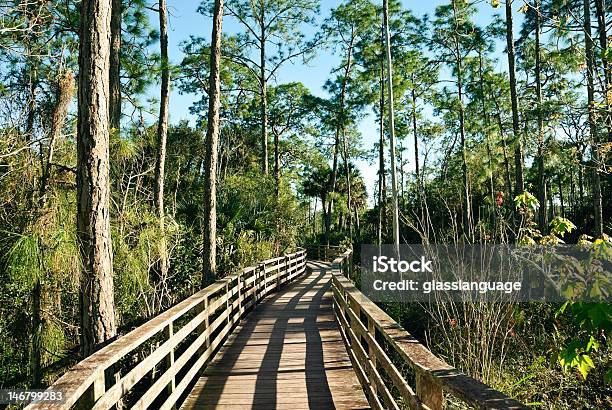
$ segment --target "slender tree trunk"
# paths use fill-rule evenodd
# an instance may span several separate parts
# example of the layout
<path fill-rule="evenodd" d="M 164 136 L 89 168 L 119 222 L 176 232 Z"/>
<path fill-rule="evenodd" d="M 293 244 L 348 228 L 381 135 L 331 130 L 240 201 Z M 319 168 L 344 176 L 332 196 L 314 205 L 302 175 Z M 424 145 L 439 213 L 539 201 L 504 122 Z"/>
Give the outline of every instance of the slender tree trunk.
<path fill-rule="evenodd" d="M 612 98 L 612 89 L 610 88 L 612 84 L 612 72 L 610 69 L 610 65 L 605 53 L 608 47 L 608 38 L 606 22 L 606 0 L 595 0 L 598 25 L 598 31 L 599 43 L 601 50 L 601 61 L 604 75 L 603 76 L 603 88 L 604 104 L 606 108 L 605 113 L 605 120 L 607 128 L 608 137 L 608 141 L 612 141 L 612 104 L 609 99 Z"/>
<path fill-rule="evenodd" d="M 352 36 L 347 53 L 347 63 L 345 70 L 341 92 L 340 99 L 340 125 L 343 144 L 344 161 L 344 165 L 346 173 L 347 193 L 347 220 L 349 235 L 352 239 L 352 224 L 351 205 L 352 201 L 351 194 L 351 178 L 349 166 L 349 152 L 346 132 L 345 115 L 345 108 L 346 90 L 352 67 L 352 60 L 353 42 L 354 36 Z"/>
<path fill-rule="evenodd" d="M 88 0 L 81 4 L 79 59 L 77 144 L 77 230 L 82 263 L 80 306 L 81 314 L 81 352 L 83 356 L 88 356 L 102 343 L 116 335 L 116 324 L 115 320 L 112 255 L 109 209 L 110 194 L 109 185 L 109 106 L 110 32 L 111 0 Z"/>
<path fill-rule="evenodd" d="M 29 142 L 33 139 L 34 126 L 36 113 L 36 97 L 38 85 L 38 72 L 37 68 L 30 63 L 27 64 L 26 72 L 28 84 L 28 90 L 27 113 L 25 129 L 26 141 Z"/>
<path fill-rule="evenodd" d="M 343 139 L 343 153 L 344 165 L 346 174 L 347 194 L 347 216 L 346 220 L 350 239 L 353 235 L 352 230 L 352 214 L 351 209 L 352 209 L 351 186 L 351 178 L 349 164 L 349 154 L 347 138 L 345 130 L 343 125 L 342 129 Z"/>
<path fill-rule="evenodd" d="M 262 172 L 267 176 L 269 172 L 268 140 L 268 104 L 267 89 L 266 66 L 265 31 L 264 29 L 265 24 L 262 20 L 261 24 L 260 43 L 260 82 L 261 104 L 261 133 L 262 155 Z M 262 17 L 264 14 L 264 10 L 261 10 Z"/>
<path fill-rule="evenodd" d="M 462 169 L 463 187 L 464 207 L 463 218 L 464 232 L 471 241 L 472 235 L 472 226 L 473 228 L 469 180 L 468 174 L 467 157 L 466 135 L 465 126 L 465 112 L 463 104 L 463 70 L 461 54 L 459 43 L 458 34 L 455 34 L 454 38 L 456 65 L 457 87 L 459 107 L 459 122 L 460 140 L 462 155 Z M 455 23 L 455 31 L 458 31 L 457 20 L 457 13 L 455 0 L 453 0 L 453 16 Z"/>
<path fill-rule="evenodd" d="M 584 159 L 582 153 L 579 156 L 578 177 L 579 197 L 581 206 L 583 205 L 585 192 L 584 177 L 584 172 L 583 163 Z"/>
<path fill-rule="evenodd" d="M 356 236 L 359 237 L 360 235 L 360 229 L 359 214 L 358 209 L 356 205 L 354 205 L 353 208 L 354 211 L 355 227 Z"/>
<path fill-rule="evenodd" d="M 411 109 L 412 123 L 414 143 L 415 173 L 416 177 L 417 199 L 420 200 L 420 173 L 419 154 L 418 137 L 417 116 L 417 112 L 416 108 L 417 102 L 416 95 L 414 87 L 411 90 L 411 95 L 412 105 Z M 413 85 L 415 80 L 413 73 L 412 78 Z"/>
<path fill-rule="evenodd" d="M 42 167 L 39 191 L 39 209 L 43 215 L 46 213 L 49 183 L 54 155 L 54 148 L 59 138 L 67 116 L 70 102 L 71 102 L 74 90 L 74 79 L 71 72 L 65 72 L 59 80 L 57 86 L 57 97 L 55 105 L 52 112 L 49 136 L 49 143 L 46 160 L 42 160 Z M 44 287 L 38 276 L 34 284 L 32 294 L 32 351 L 30 363 L 31 363 L 32 387 L 39 387 L 42 385 L 43 373 L 41 363 L 41 353 L 43 349 L 41 337 L 43 332 L 42 308 Z M 44 266 L 43 257 L 38 261 L 40 271 L 46 273 L 46 267 Z M 47 252 L 43 244 L 39 241 L 38 246 L 42 253 Z M 41 156 L 44 154 L 41 149 Z"/>
<path fill-rule="evenodd" d="M 384 148 L 385 144 L 384 135 L 384 109 L 385 105 L 384 90 L 385 85 L 384 78 L 384 59 L 381 57 L 380 80 L 379 84 L 380 88 L 379 113 L 379 177 L 378 182 L 379 186 L 378 195 L 379 206 L 378 225 L 378 244 L 382 246 L 383 240 L 383 220 L 386 213 L 385 210 L 385 198 L 386 194 L 385 187 L 385 167 Z"/>
<path fill-rule="evenodd" d="M 35 281 L 32 291 L 32 326 L 31 345 L 30 366 L 32 385 L 33 388 L 41 387 L 43 377 L 41 363 L 41 352 L 43 348 L 41 341 L 42 330 L 41 309 L 42 286 L 38 277 Z"/>
<path fill-rule="evenodd" d="M 160 248 L 160 276 L 162 283 L 166 280 L 169 267 L 169 261 L 165 236 L 165 220 L 164 199 L 166 144 L 168 128 L 168 116 L 170 84 L 169 71 L 168 48 L 167 13 L 167 5 L 166 0 L 159 0 L 159 13 L 160 35 L 161 67 L 160 108 L 159 114 L 157 134 L 157 157 L 155 173 L 155 202 L 159 220 L 161 237 Z"/>
<path fill-rule="evenodd" d="M 110 62 L 110 86 L 109 102 L 110 128 L 118 134 L 120 130 L 121 110 L 121 105 L 122 101 L 121 96 L 120 67 L 120 56 L 122 37 L 121 29 L 122 21 L 122 0 L 112 0 L 111 25 L 111 39 Z"/>
<path fill-rule="evenodd" d="M 210 58 L 209 95 L 208 121 L 206 137 L 205 170 L 205 185 L 203 239 L 203 288 L 215 281 L 217 276 L 216 255 L 216 202 L 217 162 L 220 127 L 220 105 L 221 87 L 220 72 L 222 25 L 224 0 L 215 0 L 213 22 Z"/>
<path fill-rule="evenodd" d="M 346 143 L 346 138 L 344 130 L 344 118 L 346 91 L 348 80 L 352 67 L 352 59 L 354 44 L 355 33 L 354 30 L 351 34 L 351 39 L 348 44 L 347 49 L 347 63 L 344 70 L 344 75 L 341 88 L 338 114 L 340 123 L 336 128 L 335 133 L 334 150 L 332 166 L 332 171 L 330 177 L 329 188 L 329 192 L 332 193 L 336 191 L 338 164 L 338 159 L 341 134 L 342 136 L 343 150 L 346 154 L 346 149 L 344 146 Z M 331 226 L 331 222 L 333 203 L 333 197 L 328 203 L 328 207 L 326 223 L 326 236 L 328 237 Z"/>
<path fill-rule="evenodd" d="M 329 187 L 328 191 L 331 193 L 335 192 L 336 187 L 337 175 L 338 163 L 339 149 L 340 139 L 339 128 L 337 128 L 335 132 L 334 148 L 331 175 L 330 173 Z M 325 232 L 326 242 L 329 243 L 329 236 L 331 229 L 331 221 L 333 206 L 333 195 L 332 198 L 328 201 L 327 208 L 324 208 L 324 214 Z"/>
<path fill-rule="evenodd" d="M 594 235 L 597 239 L 603 235 L 602 203 L 601 180 L 599 170 L 600 157 L 599 156 L 599 139 L 597 127 L 595 99 L 594 94 L 594 61 L 593 42 L 591 34 L 591 21 L 590 0 L 583 0 L 584 16 L 584 27 L 585 49 L 587 72 L 587 88 L 588 110 L 588 116 L 593 162 L 593 195 L 594 217 Z"/>
<path fill-rule="evenodd" d="M 524 164 L 522 143 L 522 139 L 520 135 L 520 131 L 518 105 L 517 86 L 515 62 L 515 52 L 513 34 L 513 21 L 512 8 L 513 0 L 506 0 L 505 10 L 506 18 L 506 40 L 508 64 L 511 97 L 512 117 L 512 125 L 515 149 L 515 187 L 514 192 L 516 196 L 524 191 Z"/>
<path fill-rule="evenodd" d="M 572 219 L 576 219 L 577 212 L 576 214 L 577 205 L 576 203 L 575 184 L 573 172 L 569 172 L 570 182 L 570 201 L 569 199 L 572 218 Z"/>
<path fill-rule="evenodd" d="M 564 201 L 563 188 L 561 176 L 559 175 L 557 178 L 558 183 L 559 195 L 560 199 L 561 215 L 563 217 L 565 217 L 565 205 Z"/>
<path fill-rule="evenodd" d="M 398 197 L 396 161 L 395 150 L 395 129 L 393 87 L 393 74 L 389 27 L 389 21 L 388 0 L 383 0 L 383 14 L 385 33 L 385 42 L 387 66 L 388 103 L 389 115 L 389 128 L 390 150 L 391 168 L 392 190 L 392 211 L 393 233 L 393 241 L 395 249 L 395 253 L 399 256 L 399 245 L 400 241 L 399 222 Z"/>
<path fill-rule="evenodd" d="M 273 130 L 274 138 L 274 167 L 275 189 L 275 196 L 278 200 L 279 197 L 280 179 L 280 158 L 279 145 L 280 141 L 279 134 Z"/>
<path fill-rule="evenodd" d="M 504 159 L 504 167 L 506 184 L 506 188 L 508 192 L 511 201 L 513 198 L 513 190 L 511 177 L 510 164 L 506 140 L 504 133 L 503 122 L 502 124 L 501 114 L 498 109 L 496 115 L 497 121 L 502 141 L 502 147 Z"/>
<path fill-rule="evenodd" d="M 68 112 L 69 105 L 72 99 L 74 90 L 74 80 L 72 72 L 67 72 L 59 80 L 57 86 L 57 100 L 51 116 L 51 122 L 49 136 L 49 144 L 46 159 L 43 164 L 40 188 L 40 199 L 39 203 L 42 210 L 46 205 L 46 196 L 55 150 L 55 146 L 61 134 Z"/>
<path fill-rule="evenodd" d="M 542 109 L 542 92 L 541 69 L 540 33 L 541 29 L 541 15 L 540 0 L 535 0 L 535 6 L 536 10 L 535 17 L 535 75 L 536 89 L 537 109 L 538 143 L 537 154 L 538 186 L 538 199 L 540 203 L 539 216 L 539 226 L 540 230 L 543 234 L 547 231 L 548 227 L 547 192 L 544 158 L 544 129 Z"/>
<path fill-rule="evenodd" d="M 495 203 L 495 192 L 493 176 L 492 152 L 489 135 L 490 125 L 490 119 L 486 107 L 485 99 L 489 99 L 485 92 L 483 66 L 482 51 L 479 51 L 478 58 L 479 56 L 479 83 L 481 94 L 481 104 L 482 112 L 485 128 L 485 133 L 484 138 L 486 146 L 488 161 L 488 165 L 489 169 L 487 173 L 489 181 L 489 187 L 492 207 Z M 494 211 L 492 215 L 495 215 Z"/>

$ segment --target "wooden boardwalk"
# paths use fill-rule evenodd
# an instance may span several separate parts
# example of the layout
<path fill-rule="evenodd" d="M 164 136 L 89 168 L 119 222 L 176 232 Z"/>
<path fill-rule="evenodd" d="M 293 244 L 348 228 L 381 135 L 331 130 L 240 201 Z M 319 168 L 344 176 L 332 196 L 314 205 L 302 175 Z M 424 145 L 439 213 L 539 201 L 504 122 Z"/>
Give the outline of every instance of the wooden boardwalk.
<path fill-rule="evenodd" d="M 29 404 L 27 410 L 62 410 L 81 409 L 108 410 L 118 407 L 136 409 L 173 410 L 182 403 L 182 409 L 363 409 L 374 408 L 443 410 L 445 395 L 478 409 L 528 409 L 523 404 L 463 373 L 438 358 L 360 291 L 350 279 L 354 274 L 352 250 L 338 247 L 317 246 L 308 250 L 301 248 L 292 253 L 269 259 L 226 276 L 182 301 L 107 345 L 74 366 L 57 380 L 48 391 L 62 391 L 64 401 L 42 401 Z M 307 261 L 307 257 L 334 261 L 330 263 Z"/>
<path fill-rule="evenodd" d="M 332 310 L 331 277 L 328 264 L 321 262 L 308 262 L 309 273 L 279 292 L 268 297 L 239 325 L 212 361 L 183 404 L 182 409 L 322 409 L 365 409 L 370 407 L 353 369 Z"/>

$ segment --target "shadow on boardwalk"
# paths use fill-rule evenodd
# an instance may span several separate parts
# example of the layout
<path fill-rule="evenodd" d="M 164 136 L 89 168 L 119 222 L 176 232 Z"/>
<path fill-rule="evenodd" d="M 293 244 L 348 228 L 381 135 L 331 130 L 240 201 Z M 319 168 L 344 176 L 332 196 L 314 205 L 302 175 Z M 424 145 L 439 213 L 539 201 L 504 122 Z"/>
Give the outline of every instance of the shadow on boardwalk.
<path fill-rule="evenodd" d="M 183 405 L 183 409 L 243 408 L 266 409 L 324 409 L 342 408 L 361 409 L 369 407 L 352 368 L 333 314 L 330 286 L 331 276 L 328 264 L 320 262 L 309 262 L 309 272 L 293 284 L 270 296 L 257 307 L 233 333 L 199 380 Z"/>

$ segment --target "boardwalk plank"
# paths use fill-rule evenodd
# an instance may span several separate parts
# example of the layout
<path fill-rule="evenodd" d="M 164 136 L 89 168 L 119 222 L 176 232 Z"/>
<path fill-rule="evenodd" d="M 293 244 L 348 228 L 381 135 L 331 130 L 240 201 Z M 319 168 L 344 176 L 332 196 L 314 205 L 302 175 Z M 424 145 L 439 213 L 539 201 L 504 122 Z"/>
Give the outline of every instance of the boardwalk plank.
<path fill-rule="evenodd" d="M 237 328 L 206 369 L 183 404 L 182 409 L 289 409 L 293 410 L 310 409 L 369 409 L 368 403 L 352 367 L 333 314 L 330 286 L 331 274 L 317 265 L 311 265 L 312 271 L 292 285 L 278 293 L 270 296 L 251 313 Z"/>

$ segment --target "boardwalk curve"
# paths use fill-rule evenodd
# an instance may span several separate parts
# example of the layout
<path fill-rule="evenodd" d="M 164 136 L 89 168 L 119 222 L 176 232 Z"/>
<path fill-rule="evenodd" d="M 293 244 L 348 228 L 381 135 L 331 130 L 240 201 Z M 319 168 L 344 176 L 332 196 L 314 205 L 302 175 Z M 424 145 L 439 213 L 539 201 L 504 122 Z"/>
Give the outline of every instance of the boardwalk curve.
<path fill-rule="evenodd" d="M 369 405 L 353 369 L 333 313 L 330 264 L 321 262 L 309 262 L 306 275 L 284 290 L 267 298 L 232 334 L 199 380 L 183 405 L 182 409 L 335 409 L 367 409 Z"/>

